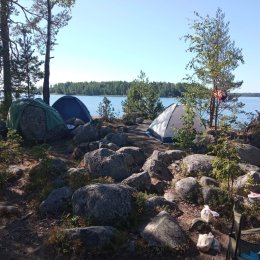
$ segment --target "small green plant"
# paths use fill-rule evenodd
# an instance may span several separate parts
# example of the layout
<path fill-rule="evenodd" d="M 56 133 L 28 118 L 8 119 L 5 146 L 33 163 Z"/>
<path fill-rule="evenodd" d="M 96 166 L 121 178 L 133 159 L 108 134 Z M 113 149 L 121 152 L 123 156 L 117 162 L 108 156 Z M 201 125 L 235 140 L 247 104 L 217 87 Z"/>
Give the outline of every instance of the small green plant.
<path fill-rule="evenodd" d="M 7 135 L 7 139 L 5 140 L 0 140 L 0 163 L 7 164 L 14 163 L 15 161 L 20 159 L 21 155 L 21 149 L 22 137 L 14 130 L 9 130 Z"/>
<path fill-rule="evenodd" d="M 92 178 L 91 183 L 114 183 L 114 181 L 112 177 L 108 176 L 103 176 L 105 177 L 99 177 L 95 179 L 93 179 Z"/>
<path fill-rule="evenodd" d="M 106 97 L 104 97 L 102 102 L 100 102 L 98 108 L 97 112 L 102 119 L 109 122 L 109 121 L 113 121 L 115 118 L 115 114 L 114 109 L 111 104 L 111 101 Z"/>
<path fill-rule="evenodd" d="M 147 193 L 139 192 L 134 193 L 133 195 L 135 202 L 135 208 L 136 212 L 138 215 L 142 215 L 145 211 L 145 203 L 146 201 L 149 197 Z"/>
<path fill-rule="evenodd" d="M 78 256 L 82 253 L 83 249 L 82 243 L 79 239 L 75 240 L 69 240 L 66 236 L 66 234 L 63 229 L 58 227 L 55 227 L 50 229 L 49 236 L 47 242 L 48 245 L 52 250 L 56 257 L 57 256 L 62 256 L 64 255 L 72 257 L 74 256 Z"/>
<path fill-rule="evenodd" d="M 70 212 L 62 217 L 62 227 L 65 228 L 69 228 L 84 227 L 91 226 L 93 224 L 91 220 L 89 219 L 87 219 L 81 216 L 78 216 L 72 215 Z"/>
<path fill-rule="evenodd" d="M 216 177 L 219 181 L 228 183 L 227 184 L 227 188 L 230 195 L 233 193 L 233 187 L 234 179 L 239 176 L 243 174 L 243 172 L 239 166 L 239 163 L 240 159 L 237 151 L 235 147 L 229 139 L 223 134 L 217 138 L 216 144 L 212 145 L 212 150 L 211 154 L 212 154 L 216 156 L 212 163 L 213 169 L 212 173 L 214 177 Z"/>
<path fill-rule="evenodd" d="M 26 190 L 31 198 L 37 201 L 41 201 L 46 198 L 49 193 L 55 188 L 54 181 L 59 175 L 59 171 L 58 173 L 53 167 L 53 160 L 49 158 L 45 158 L 47 159 L 44 159 L 36 166 L 29 172 L 29 177 L 28 182 L 26 186 Z"/>
<path fill-rule="evenodd" d="M 33 146 L 32 151 L 31 149 L 31 154 L 34 158 L 38 160 L 41 159 L 46 159 L 48 156 L 48 151 L 49 145 L 45 143 L 44 144 L 38 145 Z"/>
<path fill-rule="evenodd" d="M 129 223 L 128 223 L 130 227 L 136 226 L 141 220 L 147 217 L 148 213 L 149 212 L 146 212 L 145 204 L 150 195 L 146 194 L 148 193 L 140 192 L 135 192 L 133 195 L 134 202 L 133 205 L 133 209 L 129 217 Z"/>

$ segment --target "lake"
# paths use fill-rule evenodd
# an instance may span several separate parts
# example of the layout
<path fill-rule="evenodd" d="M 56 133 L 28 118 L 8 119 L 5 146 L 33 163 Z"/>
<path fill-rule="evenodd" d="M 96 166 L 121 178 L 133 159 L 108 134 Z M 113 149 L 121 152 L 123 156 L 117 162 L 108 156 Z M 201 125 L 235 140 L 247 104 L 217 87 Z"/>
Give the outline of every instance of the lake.
<path fill-rule="evenodd" d="M 78 98 L 86 105 L 89 110 L 91 115 L 94 116 L 98 115 L 98 112 L 97 112 L 99 104 L 103 101 L 104 96 L 75 96 Z M 244 109 L 247 112 L 251 112 L 255 114 L 255 110 L 256 110 L 260 111 L 260 97 L 240 97 L 239 100 L 245 104 Z M 121 117 L 123 113 L 121 103 L 127 98 L 124 96 L 108 96 L 107 98 L 111 101 L 111 105 L 112 105 L 115 111 L 115 113 L 117 117 Z M 174 103 L 178 102 L 176 98 L 161 98 L 162 104 L 163 102 L 164 107 L 166 107 L 173 103 Z M 51 95 L 50 98 L 50 105 L 51 105 L 58 99 L 64 95 Z M 243 115 L 239 115 L 239 121 L 248 121 L 246 117 Z M 40 97 L 42 96 L 37 96 Z"/>

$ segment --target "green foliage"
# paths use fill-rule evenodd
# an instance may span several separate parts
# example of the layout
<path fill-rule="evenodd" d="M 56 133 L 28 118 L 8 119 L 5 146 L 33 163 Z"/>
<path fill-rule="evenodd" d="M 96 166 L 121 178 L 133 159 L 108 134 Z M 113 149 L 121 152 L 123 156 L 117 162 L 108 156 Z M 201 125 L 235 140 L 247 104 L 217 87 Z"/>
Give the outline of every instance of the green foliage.
<path fill-rule="evenodd" d="M 102 96 L 106 95 L 109 96 L 126 96 L 129 90 L 135 83 L 135 81 L 130 82 L 124 81 L 106 81 L 98 82 L 93 81 L 89 82 L 73 82 L 59 83 L 55 84 L 50 88 L 50 92 L 53 93 L 67 95 L 84 95 L 93 96 L 91 95 Z M 153 85 L 158 93 L 160 97 L 176 97 L 181 96 L 183 92 L 185 87 L 185 83 L 176 83 L 178 84 L 167 82 L 152 82 Z"/>
<path fill-rule="evenodd" d="M 146 194 L 148 193 L 139 192 L 135 192 L 133 196 L 135 201 L 135 205 L 136 213 L 141 216 L 143 213 L 144 215 L 145 209 L 145 204 L 146 200 L 150 197 Z"/>
<path fill-rule="evenodd" d="M 36 84 L 39 80 L 43 78 L 43 72 L 41 71 L 41 67 L 44 61 L 39 61 L 39 57 L 35 55 L 34 43 L 30 34 L 30 30 L 24 26 L 20 25 L 15 27 L 15 32 L 18 37 L 17 42 L 17 46 L 16 50 L 18 53 L 11 59 L 12 78 L 13 92 L 15 93 L 15 97 L 18 98 L 24 93 L 29 98 L 34 96 L 36 89 Z"/>
<path fill-rule="evenodd" d="M 34 158 L 38 160 L 41 159 L 45 159 L 49 156 L 48 155 L 49 144 L 44 143 L 44 144 L 37 145 L 33 146 L 32 151 L 31 149 L 31 154 Z"/>
<path fill-rule="evenodd" d="M 91 180 L 91 183 L 114 183 L 114 182 L 113 178 L 109 176 L 104 176 L 106 177 L 101 177 L 94 179 Z"/>
<path fill-rule="evenodd" d="M 216 12 L 215 18 L 208 15 L 205 17 L 200 16 L 197 12 L 195 12 L 196 20 L 195 18 L 190 26 L 192 33 L 184 36 L 185 41 L 189 43 L 188 51 L 194 54 L 194 56 L 188 64 L 186 68 L 194 70 L 194 76 L 205 85 L 212 85 L 212 93 L 210 101 L 210 109 L 209 125 L 212 126 L 214 122 L 216 128 L 217 128 L 219 115 L 223 110 L 232 108 L 232 104 L 237 100 L 230 95 L 230 91 L 242 86 L 242 82 L 234 82 L 235 77 L 232 73 L 239 65 L 239 63 L 244 63 L 241 49 L 235 47 L 235 43 L 230 39 L 229 32 L 229 23 L 225 21 L 225 15 L 220 8 Z M 216 95 L 218 90 L 224 90 L 228 95 L 227 102 L 221 102 Z"/>
<path fill-rule="evenodd" d="M 187 105 L 184 109 L 184 113 L 182 117 L 183 125 L 183 127 L 179 129 L 174 129 L 172 130 L 176 132 L 176 137 L 174 137 L 174 140 L 179 147 L 186 149 L 191 148 L 196 135 L 196 131 L 193 126 L 194 124 L 195 111 L 194 110 L 191 106 Z"/>
<path fill-rule="evenodd" d="M 222 182 L 226 182 L 227 184 L 227 188 L 230 195 L 232 194 L 233 190 L 233 183 L 235 178 L 243 174 L 242 170 L 241 169 L 238 164 L 239 164 L 240 159 L 237 151 L 235 147 L 228 138 L 224 135 L 220 135 L 217 140 L 217 142 L 211 147 L 213 148 L 211 154 L 217 155 L 215 159 L 214 159 L 212 164 L 213 168 L 213 173 L 212 171 L 213 176 L 217 179 Z"/>
<path fill-rule="evenodd" d="M 194 126 L 194 119 L 196 115 L 196 111 L 197 111 L 202 123 L 204 120 L 203 118 L 208 106 L 207 98 L 210 94 L 209 90 L 201 85 L 193 83 L 188 85 L 188 82 L 185 86 L 185 90 L 182 97 L 178 99 L 184 106 L 184 115 L 182 116 L 183 126 L 181 129 L 173 129 L 176 133 L 177 137 L 175 139 L 177 145 L 184 149 L 191 148 L 193 144 L 193 140 L 194 140 L 197 133 L 193 126 Z"/>
<path fill-rule="evenodd" d="M 29 199 L 32 199 L 36 201 L 36 203 L 41 201 L 45 199 L 50 192 L 55 188 L 54 181 L 59 175 L 59 173 L 53 169 L 53 163 L 52 159 L 48 158 L 44 158 L 46 159 L 42 159 L 40 163 L 30 171 L 29 175 L 29 179 L 27 184 L 26 186 L 26 190 L 29 196 Z"/>
<path fill-rule="evenodd" d="M 54 227 L 50 229 L 49 235 L 47 243 L 55 257 L 56 259 L 58 256 L 62 257 L 65 255 L 71 257 L 79 256 L 82 252 L 83 251 L 83 247 L 81 242 L 79 239 L 75 240 L 69 240 L 66 236 L 66 234 L 62 228 L 58 227 Z"/>
<path fill-rule="evenodd" d="M 3 187 L 8 179 L 9 176 L 6 170 L 10 164 L 13 164 L 18 162 L 21 160 L 22 154 L 21 146 L 22 140 L 21 136 L 14 130 L 9 130 L 7 136 L 6 140 L 2 139 L 0 139 L 0 187 Z"/>
<path fill-rule="evenodd" d="M 135 192 L 133 195 L 134 201 L 133 205 L 133 209 L 129 217 L 129 223 L 128 223 L 130 227 L 134 227 L 144 219 L 148 216 L 148 212 L 146 212 L 145 207 L 145 203 L 147 199 L 151 196 L 146 193 L 142 192 Z"/>
<path fill-rule="evenodd" d="M 85 218 L 81 216 L 75 216 L 70 213 L 68 213 L 62 217 L 62 227 L 65 228 L 70 228 L 85 227 L 93 225 L 93 224 L 90 220 Z"/>
<path fill-rule="evenodd" d="M 179 98 L 180 103 L 186 106 L 190 106 L 196 109 L 197 112 L 203 124 L 206 125 L 205 119 L 207 112 L 209 104 L 210 90 L 207 88 L 199 84 L 195 83 L 186 83 L 182 97 Z"/>
<path fill-rule="evenodd" d="M 112 107 L 111 102 L 107 97 L 104 97 L 102 102 L 100 102 L 98 108 L 97 112 L 99 116 L 103 119 L 107 121 L 114 121 L 112 120 L 116 118 L 115 117 L 114 108 Z"/>
<path fill-rule="evenodd" d="M 14 130 L 9 130 L 7 135 L 7 139 L 5 140 L 0 140 L 0 164 L 2 164 L 6 165 L 12 163 L 14 163 L 20 159 L 21 153 L 21 147 L 22 139 L 20 135 Z"/>
<path fill-rule="evenodd" d="M 150 83 L 144 72 L 141 71 L 138 77 L 133 83 L 127 94 L 127 98 L 123 103 L 122 101 L 123 110 L 125 114 L 134 113 L 139 113 L 143 116 L 150 119 L 154 119 L 163 109 L 163 105 L 159 99 L 159 95 L 155 85 Z"/>

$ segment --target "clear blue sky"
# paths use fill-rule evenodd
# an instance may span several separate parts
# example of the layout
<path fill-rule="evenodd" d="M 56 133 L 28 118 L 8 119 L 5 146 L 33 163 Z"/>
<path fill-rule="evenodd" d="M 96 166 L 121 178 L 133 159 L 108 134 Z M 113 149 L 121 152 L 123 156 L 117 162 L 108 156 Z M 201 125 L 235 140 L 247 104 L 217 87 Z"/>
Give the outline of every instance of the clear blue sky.
<path fill-rule="evenodd" d="M 245 63 L 235 70 L 236 80 L 243 80 L 244 84 L 238 92 L 260 92 L 260 0 L 136 0 L 77 0 L 72 11 L 72 18 L 67 27 L 61 29 L 57 38 L 58 43 L 53 53 L 54 59 L 51 60 L 51 69 L 50 84 L 69 81 L 99 81 L 120 80 L 133 81 L 142 69 L 151 81 L 181 82 L 185 75 L 191 73 L 185 70 L 185 66 L 191 58 L 190 54 L 185 51 L 188 45 L 180 38 L 189 32 L 189 20 L 194 18 L 193 12 L 196 11 L 203 16 L 209 15 L 214 16 L 218 7 L 222 9 L 226 16 L 225 21 L 230 23 L 230 38 L 235 41 L 236 47 L 242 48 Z"/>

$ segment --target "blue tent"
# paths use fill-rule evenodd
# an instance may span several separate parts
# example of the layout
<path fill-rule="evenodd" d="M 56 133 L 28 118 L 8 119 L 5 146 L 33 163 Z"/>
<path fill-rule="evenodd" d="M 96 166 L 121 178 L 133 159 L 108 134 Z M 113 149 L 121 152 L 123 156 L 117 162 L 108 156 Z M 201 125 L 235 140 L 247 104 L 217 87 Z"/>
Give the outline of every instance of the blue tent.
<path fill-rule="evenodd" d="M 88 109 L 87 108 L 81 100 L 80 101 L 77 97 L 71 96 L 67 96 L 67 95 L 58 99 L 52 106 L 53 107 L 59 112 L 64 121 L 66 121 L 69 119 L 76 118 L 80 119 L 86 123 L 91 121 L 92 119 Z"/>

